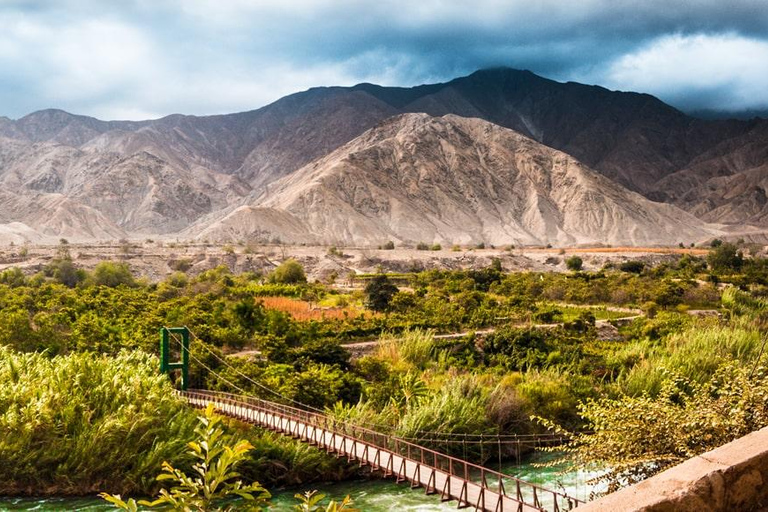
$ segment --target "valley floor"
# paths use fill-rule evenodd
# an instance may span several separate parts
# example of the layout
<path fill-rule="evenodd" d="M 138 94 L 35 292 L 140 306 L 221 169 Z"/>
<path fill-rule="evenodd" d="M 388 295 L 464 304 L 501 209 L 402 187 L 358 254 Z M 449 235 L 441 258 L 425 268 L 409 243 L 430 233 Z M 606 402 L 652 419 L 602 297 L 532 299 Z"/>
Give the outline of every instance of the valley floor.
<path fill-rule="evenodd" d="M 476 248 L 462 247 L 421 250 L 399 247 L 392 250 L 340 247 L 333 250 L 327 246 L 248 245 L 229 245 L 145 240 L 141 241 L 82 244 L 66 244 L 76 266 L 91 270 L 98 262 L 119 260 L 128 263 L 134 275 L 156 282 L 179 270 L 195 275 L 223 264 L 235 273 L 248 272 L 268 273 L 286 258 L 293 257 L 302 264 L 310 280 L 326 281 L 334 274 L 337 286 L 355 285 L 349 281 L 350 274 L 368 274 L 380 271 L 408 273 L 432 269 L 478 269 L 487 267 L 495 257 L 499 259 L 505 271 L 566 271 L 565 259 L 575 255 L 582 257 L 585 270 L 598 270 L 609 263 L 617 264 L 631 260 L 640 260 L 650 265 L 673 260 L 682 253 L 701 257 L 708 252 L 703 248 L 649 247 L 502 248 Z M 0 245 L 0 270 L 16 267 L 28 274 L 33 274 L 41 270 L 54 259 L 62 245 Z"/>

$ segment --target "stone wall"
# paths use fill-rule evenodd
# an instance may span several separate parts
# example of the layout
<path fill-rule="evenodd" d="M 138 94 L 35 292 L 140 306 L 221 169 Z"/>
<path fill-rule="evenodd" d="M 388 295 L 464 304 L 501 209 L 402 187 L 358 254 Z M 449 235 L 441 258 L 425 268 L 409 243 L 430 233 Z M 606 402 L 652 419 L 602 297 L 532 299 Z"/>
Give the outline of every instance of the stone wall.
<path fill-rule="evenodd" d="M 717 511 L 742 512 L 768 510 L 768 426 L 709 452 L 688 460 L 649 479 L 579 507 L 578 512 L 621 512 L 625 511 L 650 512 L 713 512 Z"/>

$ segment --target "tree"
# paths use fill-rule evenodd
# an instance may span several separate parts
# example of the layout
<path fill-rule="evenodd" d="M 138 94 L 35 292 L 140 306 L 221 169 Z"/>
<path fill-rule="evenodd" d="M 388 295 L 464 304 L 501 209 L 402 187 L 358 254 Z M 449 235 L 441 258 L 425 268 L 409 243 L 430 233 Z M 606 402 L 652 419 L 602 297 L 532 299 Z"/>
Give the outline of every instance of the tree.
<path fill-rule="evenodd" d="M 392 298 L 399 290 L 389 279 L 385 274 L 378 274 L 365 286 L 366 302 L 366 306 L 375 311 L 386 311 L 389 307 L 390 302 Z"/>
<path fill-rule="evenodd" d="M 66 286 L 72 288 L 87 278 L 84 270 L 76 268 L 70 257 L 66 258 L 60 259 L 56 258 L 49 266 L 47 270 L 57 281 Z"/>
<path fill-rule="evenodd" d="M 736 271 L 740 270 L 743 264 L 743 255 L 734 244 L 728 243 L 721 243 L 710 251 L 707 257 L 707 262 L 712 269 L 719 272 L 728 271 Z"/>
<path fill-rule="evenodd" d="M 132 286 L 136 284 L 133 276 L 128 265 L 124 263 L 105 261 L 96 265 L 88 280 L 92 284 L 98 286 L 116 287 L 121 285 Z"/>
<path fill-rule="evenodd" d="M 566 259 L 565 263 L 568 269 L 572 271 L 579 271 L 582 269 L 583 261 L 579 256 L 574 255 Z"/>
<path fill-rule="evenodd" d="M 307 279 L 303 268 L 301 264 L 292 258 L 286 260 L 275 269 L 270 276 L 269 280 L 274 283 L 287 284 L 306 283 Z"/>

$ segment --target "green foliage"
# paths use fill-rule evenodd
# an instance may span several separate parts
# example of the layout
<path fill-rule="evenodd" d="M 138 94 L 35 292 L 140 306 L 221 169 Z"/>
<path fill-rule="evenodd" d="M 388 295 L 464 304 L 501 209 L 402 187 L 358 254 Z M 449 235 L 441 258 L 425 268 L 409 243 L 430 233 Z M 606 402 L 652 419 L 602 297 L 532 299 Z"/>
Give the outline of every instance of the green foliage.
<path fill-rule="evenodd" d="M 528 409 L 538 416 L 567 427 L 576 428 L 582 425 L 582 420 L 578 414 L 578 404 L 596 394 L 592 383 L 588 377 L 582 376 L 556 369 L 526 371 L 517 387 L 517 393 L 527 404 Z"/>
<path fill-rule="evenodd" d="M 13 288 L 26 285 L 26 278 L 24 274 L 20 269 L 13 267 L 0 272 L 0 283 L 7 285 Z"/>
<path fill-rule="evenodd" d="M 398 292 L 398 288 L 391 282 L 385 274 L 378 274 L 368 282 L 364 290 L 366 297 L 366 306 L 370 309 L 376 311 L 386 311 L 389 307 L 390 302 L 393 296 Z"/>
<path fill-rule="evenodd" d="M 713 270 L 720 273 L 733 272 L 739 271 L 742 267 L 744 262 L 742 253 L 738 249 L 736 245 L 729 243 L 722 243 L 713 247 L 707 258 L 707 263 Z"/>
<path fill-rule="evenodd" d="M 161 482 L 174 484 L 170 489 L 161 489 L 157 498 L 151 501 L 141 500 L 138 505 L 181 511 L 229 511 L 238 510 L 261 511 L 269 504 L 270 494 L 257 482 L 246 485 L 239 479 L 240 475 L 236 470 L 237 466 L 246 459 L 248 452 L 254 447 L 246 440 L 235 441 L 226 433 L 221 425 L 221 419 L 214 414 L 214 407 L 210 404 L 203 414 L 198 418 L 199 424 L 195 431 L 197 439 L 188 443 L 189 453 L 196 462 L 192 465 L 191 476 L 167 462 L 163 462 L 163 471 L 156 479 Z M 118 496 L 102 493 L 101 497 L 121 510 L 136 510 L 136 504 L 132 499 L 127 503 Z"/>
<path fill-rule="evenodd" d="M 91 273 L 87 280 L 88 283 L 97 286 L 117 287 L 122 285 L 127 286 L 135 286 L 135 281 L 130 269 L 126 263 L 112 262 L 106 261 L 98 263 Z"/>
<path fill-rule="evenodd" d="M 296 494 L 295 497 L 300 503 L 294 506 L 294 510 L 298 512 L 339 512 L 343 511 L 350 512 L 359 512 L 359 510 L 351 507 L 353 502 L 348 495 L 341 502 L 331 501 L 324 507 L 321 503 L 325 498 L 325 494 L 320 494 L 315 491 L 310 491 L 302 494 Z"/>
<path fill-rule="evenodd" d="M 395 335 L 390 333 L 384 334 L 379 338 L 378 347 L 378 353 L 379 357 L 386 359 L 393 364 L 398 364 L 401 360 L 415 367 L 423 369 L 431 358 L 434 350 L 434 333 L 431 331 L 425 331 L 418 329 L 404 331 L 399 335 Z"/>
<path fill-rule="evenodd" d="M 416 250 L 420 250 L 425 251 L 430 249 L 430 247 L 427 243 L 423 242 L 419 242 L 416 246 Z"/>
<path fill-rule="evenodd" d="M 88 274 L 83 270 L 76 267 L 69 256 L 61 259 L 58 258 L 54 259 L 51 264 L 46 267 L 45 272 L 46 275 L 52 277 L 58 282 L 70 288 L 74 287 L 85 280 Z"/>
<path fill-rule="evenodd" d="M 393 250 L 395 249 L 395 245 L 393 241 L 387 241 L 382 247 L 382 249 L 387 250 Z"/>
<path fill-rule="evenodd" d="M 660 390 L 668 372 L 672 371 L 689 380 L 701 383 L 707 382 L 722 365 L 735 361 L 750 361 L 760 348 L 761 335 L 756 329 L 723 326 L 712 323 L 708 325 L 695 325 L 678 331 L 673 327 L 668 331 L 674 331 L 662 338 L 662 344 L 649 340 L 645 341 L 634 350 L 638 353 L 633 357 L 631 368 L 617 382 L 624 392 L 634 396 L 644 393 L 657 394 Z"/>
<path fill-rule="evenodd" d="M 158 360 L 139 352 L 125 353 L 109 358 L 83 353 L 51 358 L 39 353 L 21 354 L 0 346 L 0 439 L 0 494 L 67 494 L 82 495 L 105 489 L 121 493 L 147 493 L 156 488 L 152 476 L 163 460 L 173 460 L 184 465 L 184 440 L 189 438 L 194 426 L 194 414 L 173 397 L 168 379 L 157 372 Z"/>
<path fill-rule="evenodd" d="M 677 463 L 715 448 L 725 443 L 768 425 L 768 376 L 762 366 L 755 374 L 749 369 L 725 364 L 706 382 L 698 383 L 672 373 L 667 374 L 657 395 L 653 397 L 646 395 L 590 400 L 580 406 L 580 414 L 585 418 L 592 433 L 577 435 L 567 450 L 568 459 L 580 466 L 596 466 L 609 469 L 600 479 L 607 482 L 609 492 L 623 485 L 634 483 Z"/>
<path fill-rule="evenodd" d="M 581 257 L 575 255 L 570 257 L 565 260 L 566 266 L 569 270 L 574 271 L 580 271 L 583 265 L 583 261 Z"/>
<path fill-rule="evenodd" d="M 239 425 L 240 435 L 247 439 L 255 448 L 249 453 L 250 457 L 238 466 L 238 470 L 246 480 L 257 480 L 265 485 L 278 486 L 296 486 L 305 485 L 309 482 L 339 480 L 353 476 L 355 472 L 355 466 L 304 443 L 274 432 L 254 428 L 249 425 Z"/>
<path fill-rule="evenodd" d="M 300 263 L 293 259 L 287 259 L 278 266 L 270 275 L 269 279 L 271 283 L 284 284 L 290 284 L 305 283 L 307 280 L 304 270 Z"/>
<path fill-rule="evenodd" d="M 563 314 L 561 310 L 557 308 L 553 307 L 545 307 L 545 308 L 537 310 L 533 317 L 536 322 L 544 324 L 550 324 L 563 321 Z"/>
<path fill-rule="evenodd" d="M 430 434 L 434 432 L 456 434 L 482 434 L 493 435 L 499 431 L 491 422 L 486 414 L 488 395 L 473 377 L 467 377 L 451 381 L 438 392 L 413 403 L 404 413 L 395 432 L 400 438 L 415 439 L 417 443 L 456 455 L 462 454 L 463 446 L 456 444 L 445 444 L 441 446 L 439 441 L 432 440 L 437 436 Z M 476 451 L 478 447 L 474 446 L 471 451 Z M 472 454 L 477 458 L 478 454 Z"/>
<path fill-rule="evenodd" d="M 235 275 L 223 265 L 192 278 L 178 273 L 153 286 L 140 281 L 133 286 L 87 286 L 93 279 L 71 288 L 58 283 L 53 273 L 25 277 L 15 270 L 0 274 L 0 344 L 26 351 L 47 350 L 49 355 L 79 352 L 118 354 L 124 348 L 157 351 L 158 325 L 187 325 L 200 338 L 193 341 L 192 354 L 221 377 L 194 363 L 191 376 L 194 386 L 234 391 L 230 383 L 262 398 L 331 409 L 333 416 L 357 424 L 378 425 L 418 437 L 440 449 L 458 448 L 423 435 L 432 428 L 474 434 L 539 432 L 541 428 L 529 420 L 532 413 L 575 430 L 586 426 L 577 406 L 586 399 L 658 396 L 671 372 L 701 386 L 724 365 L 752 363 L 758 352 L 760 330 L 768 327 L 765 298 L 768 294 L 768 265 L 759 258 L 744 260 L 740 274 L 719 275 L 718 279 L 736 284 L 722 291 L 708 283 L 703 260 L 686 256 L 636 273 L 607 268 L 598 272 L 503 272 L 500 260 L 478 270 L 443 270 L 358 276 L 359 281 L 375 286 L 388 282 L 394 289 L 382 307 L 386 314 L 358 314 L 367 297 L 366 292 L 342 293 L 319 284 L 262 282 L 257 274 Z M 351 473 L 348 466 L 318 451 L 270 433 L 251 429 L 239 433 L 256 447 L 238 468 L 244 479 L 291 486 L 315 479 L 339 479 Z M 324 307 L 344 307 L 345 317 L 300 321 L 261 298 L 278 296 L 309 300 Z M 646 312 L 656 312 L 619 329 L 626 341 L 597 340 L 594 319 L 612 319 L 634 313 L 613 310 L 603 305 L 632 306 L 651 303 Z M 341 343 L 380 339 L 376 353 L 353 361 Z M 722 308 L 722 317 L 699 318 L 681 313 L 688 308 Z M 183 447 L 177 447 L 173 468 L 187 468 Z M 255 349 L 248 358 L 223 355 L 240 348 Z M 467 456 L 479 462 L 489 451 L 476 446 Z M 551 322 L 564 325 L 538 330 L 522 326 Z M 28 488 L 46 486 L 51 474 L 44 474 Z M 468 332 L 465 336 L 437 337 L 435 333 Z M 136 486 L 153 491 L 153 482 Z M 491 326 L 497 332 L 479 334 Z M 232 369 L 217 358 L 226 358 Z"/>
<path fill-rule="evenodd" d="M 169 263 L 170 268 L 178 272 L 182 272 L 183 273 L 189 270 L 192 266 L 192 261 L 189 259 L 183 258 L 178 260 L 170 262 Z"/>

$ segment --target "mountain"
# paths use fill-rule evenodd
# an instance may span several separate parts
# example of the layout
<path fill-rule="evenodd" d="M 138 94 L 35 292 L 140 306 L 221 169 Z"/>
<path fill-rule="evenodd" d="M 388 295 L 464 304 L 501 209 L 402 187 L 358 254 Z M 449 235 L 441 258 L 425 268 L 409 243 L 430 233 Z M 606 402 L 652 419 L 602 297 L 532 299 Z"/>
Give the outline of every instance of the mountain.
<path fill-rule="evenodd" d="M 402 88 L 360 84 L 353 87 L 321 87 L 288 96 L 257 110 L 227 115 L 201 116 L 172 115 L 152 121 L 103 121 L 58 110 L 43 110 L 14 121 L 0 117 L 0 189 L 8 194 L 0 198 L 0 212 L 7 209 L 1 202 L 11 196 L 34 202 L 48 194 L 60 194 L 74 204 L 97 211 L 121 231 L 130 234 L 172 234 L 215 219 L 238 208 L 258 208 L 256 199 L 271 191 L 284 178 L 326 156 L 388 119 L 405 113 L 425 113 L 437 118 L 448 114 L 480 119 L 515 131 L 546 146 L 564 152 L 613 181 L 652 200 L 673 204 L 711 223 L 729 224 L 732 231 L 752 225 L 758 230 L 767 228 L 765 172 L 768 120 L 703 120 L 690 117 L 649 95 L 611 91 L 597 86 L 555 82 L 526 71 L 501 68 L 480 71 L 445 83 Z M 281 214 L 269 222 L 284 224 Z"/>
<path fill-rule="evenodd" d="M 448 115 L 437 118 L 418 113 L 392 117 L 326 156 L 276 182 L 255 203 L 237 208 L 218 219 L 190 229 L 188 234 L 211 239 L 241 238 L 251 236 L 258 227 L 261 238 L 300 242 L 376 245 L 389 240 L 451 244 L 487 242 L 521 245 L 551 243 L 566 245 L 601 242 L 619 245 L 668 244 L 700 240 L 715 233 L 694 217 L 670 205 L 655 203 L 615 183 L 562 152 L 554 150 L 516 132 L 480 119 Z"/>
<path fill-rule="evenodd" d="M 649 196 L 664 201 L 674 203 L 706 221 L 737 225 L 746 224 L 767 227 L 768 223 L 768 143 L 768 123 L 754 120 L 747 124 L 750 128 L 744 135 L 726 140 L 710 148 L 697 157 L 686 167 L 661 179 L 651 190 Z"/>

